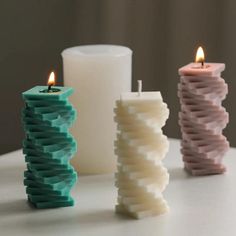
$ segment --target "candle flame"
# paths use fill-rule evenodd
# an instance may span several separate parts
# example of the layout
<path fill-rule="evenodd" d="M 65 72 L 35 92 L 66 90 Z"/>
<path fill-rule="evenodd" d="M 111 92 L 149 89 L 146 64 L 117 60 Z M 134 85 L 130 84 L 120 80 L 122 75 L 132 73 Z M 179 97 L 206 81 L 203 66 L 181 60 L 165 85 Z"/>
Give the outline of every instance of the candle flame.
<path fill-rule="evenodd" d="M 196 54 L 195 61 L 196 62 L 204 62 L 205 58 L 203 48 L 201 47 L 199 47 Z"/>
<path fill-rule="evenodd" d="M 49 76 L 49 78 L 47 84 L 48 86 L 52 86 L 55 85 L 55 73 L 52 71 Z"/>

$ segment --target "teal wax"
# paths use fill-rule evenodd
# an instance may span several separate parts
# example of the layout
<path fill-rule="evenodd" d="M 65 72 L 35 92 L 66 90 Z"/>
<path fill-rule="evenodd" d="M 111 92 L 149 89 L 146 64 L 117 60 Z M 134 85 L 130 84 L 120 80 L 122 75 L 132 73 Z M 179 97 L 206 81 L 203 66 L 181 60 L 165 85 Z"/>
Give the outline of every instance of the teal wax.
<path fill-rule="evenodd" d="M 70 191 L 77 181 L 77 173 L 69 162 L 77 150 L 77 144 L 73 136 L 69 133 L 69 129 L 76 118 L 76 111 L 67 98 L 73 93 L 73 88 L 54 86 L 53 88 L 58 92 L 47 92 L 47 86 L 36 86 L 22 94 L 25 103 L 25 107 L 22 112 L 22 120 L 25 133 L 25 138 L 23 142 L 23 151 L 25 158 L 27 169 L 24 173 L 24 183 L 28 197 L 28 201 L 33 204 L 36 208 L 50 208 L 72 206 L 74 205 L 74 201 L 70 194 Z"/>

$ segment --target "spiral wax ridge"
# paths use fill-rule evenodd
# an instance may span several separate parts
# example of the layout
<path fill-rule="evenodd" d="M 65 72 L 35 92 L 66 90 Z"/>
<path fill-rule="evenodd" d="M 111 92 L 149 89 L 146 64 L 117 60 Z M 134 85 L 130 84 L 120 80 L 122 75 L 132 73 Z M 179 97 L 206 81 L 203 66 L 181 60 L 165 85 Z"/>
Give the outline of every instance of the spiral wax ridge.
<path fill-rule="evenodd" d="M 36 98 L 23 96 L 25 101 L 25 107 L 22 112 L 22 119 L 26 137 L 23 143 L 23 152 L 25 155 L 25 161 L 27 164 L 27 169 L 24 173 L 24 183 L 29 202 L 33 204 L 37 208 L 46 208 L 70 206 L 74 205 L 74 201 L 69 192 L 76 182 L 77 178 L 77 174 L 73 167 L 71 166 L 70 161 L 77 149 L 76 141 L 68 131 L 76 117 L 76 111 L 69 102 L 67 97 L 62 99 L 58 98 L 46 98 L 40 97 Z"/>
<path fill-rule="evenodd" d="M 129 102 L 123 104 L 121 100 L 116 103 L 115 114 L 115 120 L 117 124 L 118 134 L 115 143 L 115 153 L 118 158 L 118 162 L 117 173 L 115 174 L 116 182 L 116 186 L 118 189 L 118 203 L 116 206 L 116 212 L 129 215 L 135 218 L 140 218 L 157 215 L 167 212 L 169 208 L 166 201 L 163 197 L 162 193 L 165 189 L 169 181 L 169 175 L 166 168 L 163 165 L 162 160 L 165 156 L 168 150 L 169 144 L 166 136 L 162 132 L 161 128 L 165 123 L 169 115 L 169 111 L 166 104 L 161 101 L 157 102 L 157 101 L 146 104 Z"/>
<path fill-rule="evenodd" d="M 182 76 L 178 88 L 178 95 L 180 99 L 181 106 L 181 110 L 179 114 L 179 122 L 182 133 L 182 147 L 181 152 L 182 152 L 185 169 L 193 175 L 200 175 L 219 174 L 224 173 L 226 169 L 222 162 L 223 157 L 229 148 L 229 143 L 226 138 L 222 133 L 222 131 L 226 126 L 229 120 L 228 114 L 222 106 L 222 100 L 224 100 L 228 91 L 227 85 L 223 79 L 217 76 L 210 77 L 204 76 L 200 77 L 190 76 Z"/>

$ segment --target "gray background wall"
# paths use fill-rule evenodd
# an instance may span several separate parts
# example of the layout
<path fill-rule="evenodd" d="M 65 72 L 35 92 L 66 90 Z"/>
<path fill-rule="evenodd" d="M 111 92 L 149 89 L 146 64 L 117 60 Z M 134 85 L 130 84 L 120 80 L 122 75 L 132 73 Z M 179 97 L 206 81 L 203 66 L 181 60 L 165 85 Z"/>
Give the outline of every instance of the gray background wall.
<path fill-rule="evenodd" d="M 1 83 L 0 102 L 1 106 L 0 125 L 0 153 L 6 152 L 20 148 L 23 136 L 20 120 L 20 114 L 23 104 L 20 93 L 33 86 L 45 84 L 49 73 L 53 69 L 57 70 L 58 84 L 62 84 L 62 64 L 60 53 L 63 49 L 74 45 L 100 43 L 121 44 L 132 48 L 134 52 L 133 63 L 133 89 L 136 90 L 136 81 L 142 79 L 144 90 L 160 90 L 171 111 L 170 118 L 165 128 L 166 134 L 171 137 L 180 137 L 179 128 L 177 122 L 177 115 L 179 108 L 177 93 L 178 76 L 177 71 L 179 67 L 193 60 L 196 48 L 200 43 L 206 50 L 207 61 L 226 62 L 226 70 L 223 75 L 229 86 L 229 95 L 224 103 L 230 114 L 230 123 L 225 132 L 230 141 L 232 146 L 236 146 L 236 122 L 236 114 L 233 103 L 236 98 L 234 91 L 236 83 L 234 76 L 236 72 L 236 34 L 235 30 L 236 14 L 236 2 L 232 0 L 193 0 L 189 1 L 183 0 L 118 0 L 49 0 L 45 1 L 29 0 L 11 0 L 7 1 L 0 1 L 0 73 Z"/>

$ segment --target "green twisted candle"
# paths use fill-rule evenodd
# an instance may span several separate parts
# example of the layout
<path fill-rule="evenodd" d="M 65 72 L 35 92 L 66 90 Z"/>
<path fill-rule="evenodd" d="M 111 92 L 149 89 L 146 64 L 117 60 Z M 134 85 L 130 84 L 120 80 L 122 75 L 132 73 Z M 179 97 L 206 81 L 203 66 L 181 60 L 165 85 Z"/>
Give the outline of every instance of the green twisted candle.
<path fill-rule="evenodd" d="M 26 137 L 23 143 L 23 151 L 27 165 L 27 169 L 24 173 L 24 184 L 26 187 L 26 192 L 28 196 L 28 200 L 37 208 L 46 208 L 72 206 L 74 205 L 74 201 L 70 195 L 70 191 L 77 179 L 77 173 L 71 165 L 70 161 L 77 149 L 77 143 L 68 130 L 72 124 L 76 117 L 76 111 L 67 99 L 73 92 L 72 88 L 54 86 L 49 92 L 46 86 L 37 86 L 23 93 L 23 98 L 25 102 L 25 107 L 22 112 L 22 119 Z"/>

